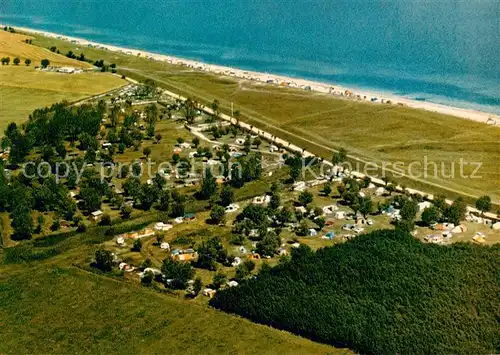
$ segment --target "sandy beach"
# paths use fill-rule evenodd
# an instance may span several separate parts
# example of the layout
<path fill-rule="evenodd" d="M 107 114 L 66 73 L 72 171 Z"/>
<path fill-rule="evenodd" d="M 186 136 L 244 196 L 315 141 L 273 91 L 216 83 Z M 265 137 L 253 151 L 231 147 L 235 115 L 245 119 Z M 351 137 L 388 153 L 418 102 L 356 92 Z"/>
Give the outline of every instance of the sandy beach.
<path fill-rule="evenodd" d="M 469 109 L 460 108 L 422 101 L 413 100 L 385 93 L 355 89 L 337 85 L 278 75 L 251 71 L 211 64 L 140 50 L 99 43 L 80 38 L 34 29 L 16 26 L 15 28 L 23 32 L 36 34 L 68 41 L 81 46 L 93 47 L 123 54 L 144 57 L 151 60 L 164 61 L 171 64 L 187 66 L 191 68 L 208 72 L 270 84 L 292 87 L 357 100 L 370 102 L 374 104 L 388 104 L 405 106 L 454 116 L 496 126 L 500 126 L 500 116 L 490 113 Z"/>

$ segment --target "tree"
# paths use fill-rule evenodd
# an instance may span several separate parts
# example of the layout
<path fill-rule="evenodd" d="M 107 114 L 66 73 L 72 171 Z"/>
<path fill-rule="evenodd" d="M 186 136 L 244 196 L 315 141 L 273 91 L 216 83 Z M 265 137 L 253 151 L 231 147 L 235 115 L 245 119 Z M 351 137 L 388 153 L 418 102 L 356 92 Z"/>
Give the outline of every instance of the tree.
<path fill-rule="evenodd" d="M 250 152 L 251 148 L 251 140 L 250 136 L 247 136 L 244 142 L 244 149 L 243 147 L 244 152 L 248 154 Z"/>
<path fill-rule="evenodd" d="M 359 211 L 363 216 L 365 219 L 368 214 L 372 213 L 373 209 L 373 202 L 370 197 L 366 196 L 366 197 L 359 198 Z"/>
<path fill-rule="evenodd" d="M 95 266 L 102 271 L 107 272 L 112 270 L 113 258 L 111 252 L 107 250 L 100 249 L 96 251 L 95 256 Z"/>
<path fill-rule="evenodd" d="M 328 196 L 332 193 L 332 189 L 330 184 L 326 183 L 328 184 L 325 184 L 322 190 L 321 189 L 321 193 L 324 195 L 322 196 Z"/>
<path fill-rule="evenodd" d="M 204 180 L 203 178 L 200 194 L 201 198 L 206 200 L 213 196 L 217 191 L 217 186 L 216 179 L 209 168 L 206 168 L 205 173 Z"/>
<path fill-rule="evenodd" d="M 273 193 L 273 194 L 271 197 L 269 204 L 269 208 L 275 210 L 277 210 L 280 206 L 281 205 L 281 201 L 280 194 L 278 193 Z"/>
<path fill-rule="evenodd" d="M 195 137 L 192 139 L 192 143 L 195 148 L 197 148 L 198 147 L 200 143 L 200 139 L 198 137 Z"/>
<path fill-rule="evenodd" d="M 184 102 L 183 106 L 186 120 L 187 124 L 191 124 L 193 123 L 195 119 L 197 114 L 196 103 L 189 98 Z"/>
<path fill-rule="evenodd" d="M 140 197 L 141 203 L 141 208 L 146 211 L 150 210 L 150 209 L 157 200 L 158 194 L 158 190 L 156 186 L 147 184 L 143 184 L 141 187 L 141 193 Z"/>
<path fill-rule="evenodd" d="M 195 298 L 198 295 L 201 290 L 203 286 L 202 281 L 200 277 L 197 277 L 194 282 L 193 287 L 193 291 Z"/>
<path fill-rule="evenodd" d="M 159 133 L 158 132 L 155 136 L 156 144 L 157 144 L 161 141 L 162 137 L 163 136 Z"/>
<path fill-rule="evenodd" d="M 180 160 L 180 155 L 178 153 L 174 153 L 172 156 L 172 160 L 174 164 L 177 164 Z"/>
<path fill-rule="evenodd" d="M 438 222 L 441 216 L 441 213 L 439 209 L 435 206 L 431 206 L 429 207 L 424 209 L 422 213 L 421 218 L 422 222 L 426 225 L 429 226 L 434 223 Z"/>
<path fill-rule="evenodd" d="M 476 203 L 475 204 L 477 209 L 480 210 L 482 215 L 484 215 L 484 213 L 490 211 L 491 207 L 491 199 L 489 196 L 485 195 L 477 199 Z"/>
<path fill-rule="evenodd" d="M 406 232 L 411 232 L 414 228 L 414 224 L 418 210 L 419 210 L 418 205 L 415 201 L 406 198 L 403 203 L 400 213 L 401 217 L 401 220 L 397 222 L 396 226 L 397 228 Z"/>
<path fill-rule="evenodd" d="M 9 65 L 10 61 L 10 57 L 4 57 L 1 59 L 2 65 Z"/>
<path fill-rule="evenodd" d="M 223 224 L 225 221 L 225 208 L 219 205 L 214 205 L 211 210 L 210 216 L 213 223 L 218 224 Z"/>
<path fill-rule="evenodd" d="M 335 166 L 336 165 L 340 164 L 346 161 L 347 157 L 347 153 L 345 149 L 341 148 L 339 151 L 334 153 L 332 158 L 332 162 Z"/>
<path fill-rule="evenodd" d="M 149 156 L 151 153 L 151 148 L 149 147 L 145 147 L 143 150 L 143 154 L 147 157 L 145 158 L 149 158 Z"/>
<path fill-rule="evenodd" d="M 30 66 L 31 62 L 31 59 L 26 58 L 24 62 L 26 66 Z"/>
<path fill-rule="evenodd" d="M 154 280 L 154 274 L 152 271 L 148 270 L 148 271 L 144 273 L 141 279 L 141 284 L 146 285 L 151 285 L 153 280 Z"/>
<path fill-rule="evenodd" d="M 163 262 L 161 269 L 164 276 L 164 282 L 166 287 L 177 289 L 181 289 L 186 288 L 187 282 L 191 279 L 194 274 L 194 270 L 190 263 L 185 263 L 177 262 L 167 257 Z"/>
<path fill-rule="evenodd" d="M 320 217 L 318 217 L 314 219 L 314 223 L 315 222 L 319 229 L 319 230 L 323 229 L 323 226 L 324 228 L 326 222 L 324 218 Z"/>
<path fill-rule="evenodd" d="M 28 206 L 21 203 L 12 211 L 11 216 L 12 220 L 11 225 L 14 231 L 13 236 L 12 236 L 14 240 L 31 239 L 33 231 L 33 221 L 31 215 L 31 211 Z"/>
<path fill-rule="evenodd" d="M 268 256 L 272 257 L 275 254 L 281 243 L 281 241 L 279 237 L 273 232 L 267 232 L 263 237 L 257 244 L 256 248 L 257 252 L 258 253 L 262 256 Z"/>
<path fill-rule="evenodd" d="M 262 140 L 258 137 L 257 137 L 253 140 L 253 144 L 256 146 L 257 150 L 262 143 Z"/>
<path fill-rule="evenodd" d="M 133 211 L 133 208 L 129 205 L 125 204 L 121 206 L 120 210 L 120 214 L 122 218 L 123 219 L 129 219 Z"/>
<path fill-rule="evenodd" d="M 39 215 L 37 218 L 37 222 L 38 224 L 36 229 L 36 233 L 41 233 L 45 224 L 45 217 L 43 215 Z"/>
<path fill-rule="evenodd" d="M 218 237 L 214 237 L 202 242 L 195 248 L 198 254 L 198 258 L 195 266 L 202 268 L 210 270 L 215 270 L 217 265 L 215 264 L 218 262 L 224 264 L 228 264 L 228 258 L 227 253 L 223 246 L 221 239 Z"/>
<path fill-rule="evenodd" d="M 158 116 L 158 109 L 156 105 L 152 104 L 150 105 L 145 108 L 146 116 L 144 120 L 147 123 L 148 127 L 148 134 L 151 138 L 152 137 L 154 136 L 154 132 L 155 126 L 157 122 Z"/>
<path fill-rule="evenodd" d="M 254 270 L 255 266 L 255 262 L 252 260 L 246 260 L 236 268 L 236 276 L 238 279 L 242 279 L 250 275 L 253 270 Z"/>
<path fill-rule="evenodd" d="M 389 197 L 395 190 L 396 192 L 396 186 L 392 183 L 388 183 L 386 187 L 386 189 L 389 193 Z"/>
<path fill-rule="evenodd" d="M 90 212 L 95 211 L 100 209 L 101 205 L 101 195 L 99 191 L 97 189 L 89 187 L 85 187 L 87 188 L 82 188 L 80 191 L 80 196 L 82 200 L 82 208 Z"/>
<path fill-rule="evenodd" d="M 466 209 L 466 205 L 462 198 L 459 197 L 454 201 L 452 205 L 447 207 L 444 212 L 443 216 L 445 220 L 456 225 L 460 224 L 460 223 L 465 217 Z"/>
<path fill-rule="evenodd" d="M 301 170 L 301 166 L 296 164 L 292 164 L 294 165 L 290 165 L 289 170 L 290 177 L 292 181 L 296 181 L 300 174 Z"/>
<path fill-rule="evenodd" d="M 19 62 L 21 62 L 19 58 L 17 56 L 15 59 L 14 57 L 13 64 L 17 66 L 21 63 Z"/>
<path fill-rule="evenodd" d="M 306 206 L 313 201 L 313 196 L 311 192 L 307 191 L 304 191 L 300 193 L 299 198 L 299 203 L 304 206 Z"/>
<path fill-rule="evenodd" d="M 214 275 L 212 283 L 215 289 L 219 289 L 221 286 L 225 284 L 227 280 L 227 276 L 223 273 L 222 272 L 218 272 Z"/>
<path fill-rule="evenodd" d="M 232 189 L 229 185 L 225 184 L 222 187 L 220 194 L 220 199 L 221 205 L 225 207 L 229 205 L 234 202 L 234 193 Z"/>
<path fill-rule="evenodd" d="M 50 61 L 47 59 L 43 59 L 42 58 L 41 63 L 42 68 L 46 68 L 50 65 Z"/>
<path fill-rule="evenodd" d="M 132 251 L 139 252 L 141 251 L 142 247 L 142 240 L 140 239 L 136 239 L 133 244 Z"/>
<path fill-rule="evenodd" d="M 446 202 L 446 197 L 443 195 L 439 195 L 435 197 L 433 201 L 434 206 L 436 206 L 443 214 L 447 207 L 448 206 Z"/>

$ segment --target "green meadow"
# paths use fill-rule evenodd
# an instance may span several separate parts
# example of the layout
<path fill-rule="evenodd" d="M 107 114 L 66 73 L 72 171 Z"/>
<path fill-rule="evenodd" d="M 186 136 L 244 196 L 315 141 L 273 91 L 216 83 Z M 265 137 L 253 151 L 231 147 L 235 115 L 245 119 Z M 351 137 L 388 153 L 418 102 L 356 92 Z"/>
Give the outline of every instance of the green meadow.
<path fill-rule="evenodd" d="M 2 303 L 0 310 L 1 327 L 0 338 L 0 352 L 4 354 L 35 353 L 68 354 L 100 353 L 145 354 L 159 353 L 168 354 L 182 353 L 187 354 L 233 354 L 237 353 L 260 354 L 292 353 L 297 354 L 346 354 L 351 352 L 315 343 L 299 337 L 211 309 L 205 306 L 159 293 L 141 286 L 94 274 L 74 267 L 37 264 L 36 268 L 27 266 L 1 268 L 0 285 L 0 296 Z"/>

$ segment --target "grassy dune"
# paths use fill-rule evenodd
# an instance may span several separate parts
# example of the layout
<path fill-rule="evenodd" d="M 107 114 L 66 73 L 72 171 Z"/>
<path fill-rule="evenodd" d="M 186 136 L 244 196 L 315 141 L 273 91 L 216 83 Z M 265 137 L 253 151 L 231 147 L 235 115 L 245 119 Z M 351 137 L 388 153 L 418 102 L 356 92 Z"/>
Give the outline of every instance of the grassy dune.
<path fill-rule="evenodd" d="M 333 150 L 343 147 L 363 161 L 373 161 L 380 165 L 385 162 L 405 164 L 406 173 L 410 162 L 417 161 L 422 166 L 414 166 L 413 171 L 417 179 L 401 179 L 407 186 L 420 188 L 433 193 L 443 192 L 452 197 L 460 194 L 472 198 L 485 194 L 491 195 L 495 203 L 500 203 L 500 171 L 497 166 L 500 159 L 500 129 L 460 118 L 410 108 L 371 104 L 345 100 L 317 93 L 259 84 L 227 77 L 222 77 L 177 66 L 85 47 L 85 55 L 104 59 L 117 64 L 121 71 L 139 80 L 150 78 L 156 80 L 161 86 L 184 95 L 193 97 L 202 102 L 210 102 L 216 98 L 220 101 L 222 111 L 228 113 L 232 101 L 235 108 L 240 110 L 244 121 L 272 132 L 329 159 Z M 33 43 L 43 46 L 56 45 L 63 51 L 76 50 L 77 46 L 71 43 L 37 36 Z M 461 158 L 466 162 L 481 162 L 482 166 L 477 174 L 480 178 L 469 178 L 476 166 L 469 164 L 464 166 L 464 177 L 460 176 L 459 162 Z M 427 166 L 427 176 L 424 176 L 424 159 L 437 163 L 437 171 L 432 164 Z M 450 170 L 454 170 L 455 176 L 450 179 Z"/>
<path fill-rule="evenodd" d="M 0 352 L 6 354 L 31 353 L 73 353 L 91 353 L 150 354 L 155 353 L 172 354 L 176 353 L 191 354 L 292 354 L 341 354 L 350 352 L 315 343 L 302 338 L 213 310 L 186 300 L 176 299 L 136 285 L 128 284 L 92 274 L 72 267 L 65 268 L 50 266 L 6 274 L 4 269 L 0 278 L 0 289 L 2 329 L 0 336 Z"/>

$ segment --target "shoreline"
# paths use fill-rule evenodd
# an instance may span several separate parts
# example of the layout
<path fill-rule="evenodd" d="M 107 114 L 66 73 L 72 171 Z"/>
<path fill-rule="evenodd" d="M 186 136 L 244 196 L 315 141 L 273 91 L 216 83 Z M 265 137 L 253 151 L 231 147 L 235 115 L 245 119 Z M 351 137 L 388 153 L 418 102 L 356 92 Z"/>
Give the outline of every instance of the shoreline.
<path fill-rule="evenodd" d="M 17 26 L 10 26 L 26 33 L 31 33 L 66 41 L 79 45 L 101 49 L 128 55 L 138 56 L 152 60 L 161 61 L 176 65 L 181 65 L 215 74 L 250 80 L 265 84 L 270 84 L 312 91 L 330 95 L 340 98 L 345 98 L 377 104 L 386 104 L 397 105 L 449 115 L 495 126 L 500 126 L 500 116 L 492 113 L 470 109 L 456 107 L 424 101 L 414 100 L 395 95 L 368 90 L 356 89 L 338 85 L 275 74 L 252 71 L 196 61 L 173 56 L 96 42 L 88 40 L 47 31 Z"/>

